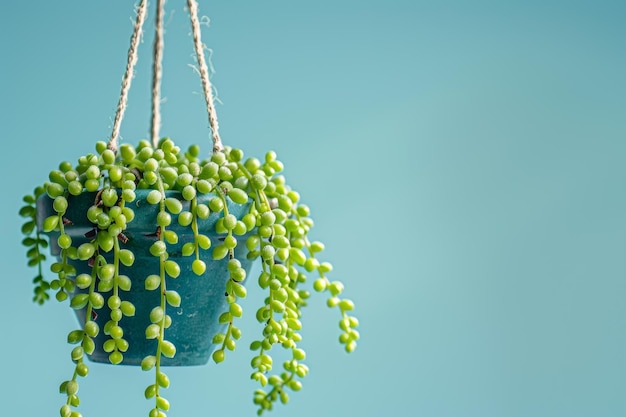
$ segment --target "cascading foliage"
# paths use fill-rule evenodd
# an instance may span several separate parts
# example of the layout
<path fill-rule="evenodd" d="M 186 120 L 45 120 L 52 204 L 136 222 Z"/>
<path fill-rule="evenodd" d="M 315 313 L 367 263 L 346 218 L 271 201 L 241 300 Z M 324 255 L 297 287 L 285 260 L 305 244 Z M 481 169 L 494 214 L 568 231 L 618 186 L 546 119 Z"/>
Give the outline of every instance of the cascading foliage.
<path fill-rule="evenodd" d="M 319 258 L 324 243 L 308 239 L 313 223 L 308 206 L 301 202 L 300 195 L 288 185 L 282 173 L 283 165 L 271 150 L 262 160 L 244 157 L 242 150 L 227 147 L 202 160 L 199 146 L 193 145 L 184 153 L 170 138 L 164 138 L 156 146 L 141 140 L 136 147 L 124 143 L 116 153 L 103 142 L 96 143 L 96 153 L 79 157 L 76 166 L 64 161 L 49 174 L 49 180 L 25 198 L 20 213 L 26 220 L 22 227 L 29 266 L 36 268 L 34 301 L 42 305 L 53 293 L 58 301 L 67 301 L 73 309 L 85 309 L 85 325 L 68 333 L 67 342 L 77 345 L 70 351 L 74 369 L 71 378 L 62 383 L 60 389 L 67 397 L 61 409 L 61 417 L 79 417 L 78 377 L 84 377 L 90 372 L 84 358 L 95 350 L 95 338 L 102 332 L 107 336 L 103 346 L 112 364 L 120 364 L 129 346 L 124 336 L 125 318 L 135 315 L 135 306 L 124 297 L 132 281 L 120 272 L 121 267 L 133 265 L 136 256 L 126 245 L 125 229 L 134 219 L 133 203 L 138 189 L 148 189 L 147 203 L 159 206 L 155 223 L 156 239 L 148 251 L 158 259 L 159 270 L 145 272 L 145 289 L 160 293 L 160 302 L 151 309 L 145 338 L 157 340 L 156 350 L 141 361 L 142 370 L 155 372 L 154 382 L 145 389 L 145 397 L 154 401 L 150 417 L 164 416 L 170 406 L 162 391 L 171 383 L 161 366 L 161 357 L 175 357 L 177 347 L 166 338 L 172 319 L 168 312 L 182 303 L 179 293 L 168 289 L 168 282 L 180 275 L 180 266 L 168 256 L 168 248 L 178 243 L 177 233 L 170 229 L 174 216 L 179 225 L 190 228 L 194 240 L 183 244 L 182 255 L 193 258 L 192 271 L 201 278 L 207 267 L 199 254 L 209 250 L 214 260 L 227 258 L 228 280 L 223 291 L 230 307 L 218 318 L 227 330 L 212 337 L 216 348 L 212 357 L 216 363 L 222 362 L 242 335 L 235 322 L 244 312 L 238 301 L 246 296 L 246 272 L 234 255 L 235 246 L 246 245 L 249 259 L 259 259 L 262 264 L 257 286 L 267 295 L 255 313 L 262 330 L 249 347 L 253 352 L 251 377 L 261 385 L 252 398 L 260 415 L 277 401 L 288 402 L 288 391 L 299 391 L 302 386 L 300 379 L 308 373 L 304 350 L 299 346 L 302 310 L 307 304 L 310 288 L 328 295 L 328 307 L 337 308 L 340 314 L 340 342 L 349 353 L 354 350 L 359 336 L 357 319 L 350 315 L 354 307 L 352 301 L 341 297 L 343 283 L 327 278 L 333 267 Z M 95 193 L 94 201 L 85 214 L 94 227 L 86 243 L 74 244 L 64 228 L 71 226 L 71 220 L 66 216 L 71 198 L 86 192 Z M 59 260 L 50 264 L 51 280 L 46 279 L 44 273 L 46 258 L 42 251 L 50 245 L 43 233 L 58 232 Z M 199 230 L 197 222 L 215 213 L 220 214 L 214 230 L 223 237 L 214 242 Z M 53 200 L 54 215 L 47 217 L 38 228 L 36 201 L 45 194 Z M 280 370 L 276 369 L 270 353 L 278 346 L 291 354 Z M 239 219 L 228 211 L 228 200 L 238 204 L 251 203 L 248 213 Z M 110 318 L 101 330 L 93 317 L 105 304 L 110 308 Z M 86 261 L 92 273 L 78 273 L 71 262 Z M 208 203 L 199 202 L 199 195 L 210 195 Z M 166 191 L 179 191 L 174 196 Z"/>

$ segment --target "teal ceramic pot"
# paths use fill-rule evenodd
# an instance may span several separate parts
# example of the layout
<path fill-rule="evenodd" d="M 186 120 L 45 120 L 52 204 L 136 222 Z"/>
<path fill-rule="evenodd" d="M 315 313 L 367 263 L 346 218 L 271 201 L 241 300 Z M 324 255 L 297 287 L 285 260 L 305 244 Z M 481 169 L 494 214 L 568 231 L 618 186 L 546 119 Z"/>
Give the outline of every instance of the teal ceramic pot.
<path fill-rule="evenodd" d="M 173 358 L 162 357 L 162 365 L 180 366 L 199 365 L 207 363 L 215 347 L 212 343 L 213 335 L 225 331 L 225 325 L 218 324 L 218 316 L 229 309 L 225 294 L 225 286 L 229 276 L 227 269 L 228 258 L 217 261 L 212 260 L 212 250 L 225 236 L 214 233 L 214 225 L 224 213 L 211 213 L 208 219 L 198 221 L 199 232 L 211 238 L 212 247 L 201 252 L 201 258 L 207 265 L 206 272 L 199 277 L 190 269 L 195 256 L 182 257 L 180 252 L 183 244 L 194 240 L 191 227 L 183 227 L 178 224 L 177 215 L 172 215 L 172 222 L 168 229 L 178 233 L 179 241 L 176 245 L 168 245 L 168 256 L 180 265 L 181 273 L 177 279 L 167 278 L 166 283 L 167 289 L 178 291 L 182 300 L 180 307 L 167 306 L 166 312 L 172 317 L 172 325 L 165 331 L 165 339 L 174 343 L 177 349 L 176 354 Z M 134 210 L 135 217 L 124 232 L 128 240 L 120 243 L 120 248 L 132 250 L 135 255 L 134 264 L 130 267 L 120 266 L 120 274 L 129 276 L 133 284 L 129 292 L 120 291 L 120 297 L 135 304 L 136 311 L 134 317 L 123 317 L 120 323 L 129 346 L 122 364 L 139 365 L 144 357 L 155 353 L 157 341 L 145 339 L 145 329 L 150 324 L 149 313 L 160 301 L 158 290 L 148 291 L 144 289 L 144 280 L 150 274 L 159 274 L 159 259 L 149 254 L 150 245 L 159 238 L 155 235 L 158 205 L 150 205 L 145 199 L 150 190 L 136 190 L 136 200 L 126 205 Z M 84 193 L 79 196 L 68 196 L 69 205 L 65 217 L 71 224 L 65 225 L 65 232 L 71 236 L 73 247 L 88 242 L 96 229 L 86 216 L 87 209 L 92 205 L 96 197 L 96 193 Z M 110 311 L 106 305 L 92 314 L 101 331 L 95 339 L 96 349 L 90 357 L 91 361 L 109 363 L 108 354 L 101 347 L 108 338 L 102 330 L 110 317 Z M 45 218 L 56 214 L 52 206 L 52 199 L 44 195 L 37 202 L 37 221 L 40 229 Z M 246 258 L 245 236 L 239 236 L 235 256 L 248 273 L 253 263 Z M 240 218 L 247 213 L 251 203 L 240 205 L 228 200 L 228 212 Z M 52 255 L 59 258 L 60 249 L 56 243 L 59 231 L 48 233 Z M 92 269 L 87 261 L 70 261 L 77 268 L 77 274 L 85 273 L 90 274 Z M 166 191 L 167 197 L 175 197 L 182 201 L 185 210 L 189 210 L 189 205 L 178 192 Z M 84 326 L 86 309 L 76 311 L 79 323 Z M 198 202 L 206 204 L 213 195 L 198 195 Z M 103 255 L 112 262 L 112 251 Z M 112 292 L 103 294 L 106 300 Z"/>

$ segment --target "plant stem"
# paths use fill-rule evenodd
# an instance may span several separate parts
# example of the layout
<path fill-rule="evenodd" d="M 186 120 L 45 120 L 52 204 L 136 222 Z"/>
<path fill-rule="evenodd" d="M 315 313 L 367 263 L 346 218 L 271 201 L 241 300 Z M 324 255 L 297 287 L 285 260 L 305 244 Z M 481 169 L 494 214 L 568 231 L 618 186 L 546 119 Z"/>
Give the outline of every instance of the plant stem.
<path fill-rule="evenodd" d="M 194 245 L 195 249 L 194 249 L 196 260 L 199 260 L 200 258 L 198 239 L 198 233 L 199 235 L 198 229 L 196 212 L 197 202 L 197 197 L 195 197 L 191 200 L 190 207 L 190 211 L 192 215 L 192 219 L 191 228 L 193 232 L 194 236 Z"/>
<path fill-rule="evenodd" d="M 164 313 L 159 323 L 159 336 L 157 340 L 157 345 L 155 369 L 155 389 L 156 387 L 155 402 L 160 395 L 160 391 L 159 376 L 161 372 L 162 343 L 163 343 L 165 335 L 166 313 L 166 293 L 167 289 L 166 284 L 166 277 L 165 264 L 167 257 L 167 252 L 159 255 L 159 263 L 160 285 L 159 289 L 160 293 L 160 307 Z M 165 201 L 165 193 L 162 179 L 159 177 L 157 181 L 159 190 L 161 194 L 160 209 L 161 213 L 166 210 Z M 165 244 L 165 226 L 160 226 L 162 231 L 159 234 L 159 240 Z M 159 404 L 156 402 L 155 406 Z"/>

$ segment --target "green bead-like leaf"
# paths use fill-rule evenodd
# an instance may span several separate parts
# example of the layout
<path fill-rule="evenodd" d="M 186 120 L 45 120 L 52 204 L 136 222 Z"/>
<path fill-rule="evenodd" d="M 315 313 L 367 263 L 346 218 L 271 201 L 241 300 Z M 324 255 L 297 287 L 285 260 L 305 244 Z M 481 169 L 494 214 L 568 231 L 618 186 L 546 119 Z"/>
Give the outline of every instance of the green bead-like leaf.
<path fill-rule="evenodd" d="M 179 307 L 181 303 L 181 297 L 178 292 L 172 290 L 168 290 L 165 295 L 168 304 L 174 307 Z"/>
<path fill-rule="evenodd" d="M 53 207 L 56 212 L 60 214 L 64 214 L 66 211 L 68 207 L 68 203 L 67 199 L 63 196 L 59 196 L 54 199 L 53 203 Z"/>
<path fill-rule="evenodd" d="M 23 217 L 31 217 L 35 215 L 36 214 L 36 210 L 33 206 L 27 205 L 28 206 L 23 206 L 19 211 L 19 215 Z"/>
<path fill-rule="evenodd" d="M 193 242 L 188 242 L 184 244 L 181 250 L 181 254 L 184 256 L 191 256 L 195 251 L 195 246 Z"/>
<path fill-rule="evenodd" d="M 124 316 L 129 317 L 134 316 L 135 314 L 135 305 L 128 301 L 122 301 L 120 304 L 120 309 Z"/>
<path fill-rule="evenodd" d="M 174 214 L 178 214 L 181 213 L 183 207 L 182 203 L 178 199 L 169 197 L 171 198 L 166 198 L 165 203 L 166 207 L 170 213 Z"/>
<path fill-rule="evenodd" d="M 104 305 L 104 298 L 100 293 L 94 292 L 89 295 L 89 300 L 91 304 L 94 309 L 99 309 L 103 307 Z"/>
<path fill-rule="evenodd" d="M 81 289 L 85 289 L 89 287 L 92 283 L 92 279 L 91 275 L 82 273 L 78 275 L 75 280 L 76 286 Z"/>
<path fill-rule="evenodd" d="M 190 185 L 185 185 L 181 193 L 184 199 L 188 201 L 193 200 L 196 196 L 196 189 L 194 186 Z"/>
<path fill-rule="evenodd" d="M 146 198 L 146 201 L 150 204 L 154 205 L 159 203 L 161 201 L 162 195 L 158 190 L 154 190 L 150 191 Z"/>
<path fill-rule="evenodd" d="M 161 322 L 165 314 L 164 309 L 159 306 L 155 306 L 151 311 L 149 316 L 151 323 L 156 323 L 154 324 Z"/>
<path fill-rule="evenodd" d="M 71 355 L 72 360 L 75 362 L 83 358 L 84 352 L 83 348 L 81 346 L 77 346 L 72 350 Z"/>
<path fill-rule="evenodd" d="M 212 357 L 216 364 L 217 363 L 223 362 L 225 358 L 225 354 L 223 349 L 219 349 L 215 351 L 212 356 Z"/>
<path fill-rule="evenodd" d="M 233 292 L 238 298 L 245 298 L 247 294 L 247 292 L 246 288 L 242 285 L 238 283 L 234 282 L 231 283 L 231 284 Z"/>
<path fill-rule="evenodd" d="M 301 330 L 302 326 L 301 322 L 298 320 L 294 318 L 289 318 L 285 320 L 289 328 L 296 331 Z"/>
<path fill-rule="evenodd" d="M 150 385 L 145 389 L 144 394 L 145 398 L 148 399 L 152 398 L 156 395 L 157 389 L 157 388 L 156 384 L 151 384 L 153 385 Z M 143 364 L 142 367 L 143 369 Z"/>
<path fill-rule="evenodd" d="M 339 281 L 334 281 L 328 285 L 328 289 L 332 295 L 332 296 L 336 297 L 338 295 L 342 292 L 344 287 L 342 283 Z"/>
<path fill-rule="evenodd" d="M 267 184 L 267 180 L 263 175 L 259 174 L 254 174 L 256 175 L 253 175 L 250 181 L 250 184 L 257 190 L 263 190 L 266 188 Z"/>
<path fill-rule="evenodd" d="M 324 278 L 319 278 L 314 281 L 313 286 L 314 290 L 320 292 L 325 290 L 327 285 L 327 280 Z"/>
<path fill-rule="evenodd" d="M 107 301 L 107 306 L 112 310 L 116 310 L 114 309 L 119 308 L 121 303 L 122 303 L 122 299 L 117 295 L 113 295 L 109 297 Z"/>
<path fill-rule="evenodd" d="M 192 266 L 192 270 L 195 274 L 199 276 L 203 274 L 206 270 L 206 263 L 199 259 L 197 259 L 193 261 Z"/>
<path fill-rule="evenodd" d="M 225 324 L 229 323 L 232 319 L 232 314 L 231 316 L 230 312 L 226 312 L 224 313 L 223 313 L 219 316 L 218 321 L 221 324 Z"/>
<path fill-rule="evenodd" d="M 165 340 L 164 339 L 161 343 L 161 351 L 163 355 L 169 358 L 170 358 L 174 357 L 176 352 L 176 348 L 174 344 L 172 342 Z"/>
<path fill-rule="evenodd" d="M 167 243 L 170 244 L 174 245 L 178 243 L 178 236 L 175 231 L 170 230 L 166 230 L 164 233 L 164 238 Z"/>
<path fill-rule="evenodd" d="M 155 366 L 156 362 L 156 357 L 152 355 L 149 355 L 144 358 L 141 363 L 141 367 L 143 371 L 147 371 L 151 369 Z"/>
<path fill-rule="evenodd" d="M 118 275 L 116 278 L 116 282 L 120 289 L 124 291 L 128 291 L 131 289 L 132 283 L 131 279 L 128 276 L 124 275 Z"/>
<path fill-rule="evenodd" d="M 36 224 L 35 221 L 28 221 L 23 224 L 21 230 L 22 233 L 27 235 L 31 233 L 35 228 Z"/>
<path fill-rule="evenodd" d="M 239 204 L 244 204 L 248 201 L 248 197 L 247 193 L 243 190 L 238 188 L 233 188 L 228 192 L 228 196 L 234 203 Z"/>
<path fill-rule="evenodd" d="M 92 338 L 88 337 L 84 337 L 81 345 L 86 353 L 89 355 L 93 354 L 93 353 L 95 349 L 95 343 Z"/>
<path fill-rule="evenodd" d="M 132 145 L 128 144 L 122 144 L 120 147 L 120 153 L 123 160 L 128 163 L 132 162 L 136 155 L 135 149 Z"/>
<path fill-rule="evenodd" d="M 165 373 L 161 372 L 160 371 L 157 375 L 157 382 L 160 387 L 164 388 L 168 388 L 170 384 L 170 382 L 169 378 Z"/>
<path fill-rule="evenodd" d="M 156 275 L 149 275 L 145 280 L 145 289 L 150 291 L 159 288 L 160 284 L 161 284 L 161 280 L 160 276 Z"/>
<path fill-rule="evenodd" d="M 101 280 L 109 281 L 110 280 L 114 277 L 115 273 L 115 266 L 112 264 L 106 264 L 104 265 L 103 265 L 99 268 L 97 273 Z"/>
<path fill-rule="evenodd" d="M 156 399 L 156 404 L 157 408 L 162 409 L 160 410 L 168 411 L 170 407 L 169 401 L 163 397 L 162 396 L 158 396 Z"/>
<path fill-rule="evenodd" d="M 212 184 L 208 181 L 205 179 L 201 179 L 197 181 L 196 186 L 197 191 L 202 194 L 206 194 L 211 192 L 213 188 Z"/>
<path fill-rule="evenodd" d="M 269 261 L 273 259 L 275 254 L 275 250 L 273 246 L 269 245 L 266 245 L 262 248 L 261 253 L 261 257 L 262 257 L 264 261 Z"/>
<path fill-rule="evenodd" d="M 195 209 L 195 213 L 198 218 L 201 219 L 206 219 L 208 218 L 210 214 L 210 210 L 208 206 L 203 204 L 198 204 Z"/>
<path fill-rule="evenodd" d="M 72 297 L 72 298 L 70 302 L 70 307 L 74 309 L 81 309 L 86 306 L 89 300 L 89 294 L 77 294 Z"/>
<path fill-rule="evenodd" d="M 209 207 L 212 212 L 219 212 L 223 210 L 224 206 L 224 204 L 221 198 L 217 197 L 214 197 L 209 200 Z"/>
<path fill-rule="evenodd" d="M 46 189 L 46 191 L 49 197 L 54 199 L 55 198 L 63 195 L 64 189 L 64 188 L 61 184 L 55 183 L 48 183 Z"/>
<path fill-rule="evenodd" d="M 339 308 L 343 311 L 349 311 L 354 309 L 354 303 L 350 300 L 348 299 L 344 299 L 339 302 Z"/>
<path fill-rule="evenodd" d="M 187 211 L 184 211 L 179 214 L 178 218 L 178 222 L 180 225 L 185 227 L 190 225 L 191 224 L 193 220 L 193 216 L 191 212 Z"/>
<path fill-rule="evenodd" d="M 242 308 L 239 304 L 235 303 L 231 303 L 230 306 L 229 310 L 232 316 L 235 317 L 241 317 L 243 313 L 243 309 Z"/>
<path fill-rule="evenodd" d="M 157 223 L 161 228 L 165 228 L 171 224 L 171 215 L 166 211 L 160 211 L 157 216 Z"/>
<path fill-rule="evenodd" d="M 96 249 L 94 245 L 90 243 L 82 243 L 78 248 L 78 256 L 80 260 L 87 260 L 91 258 L 94 254 Z"/>
<path fill-rule="evenodd" d="M 220 245 L 214 247 L 213 251 L 212 256 L 214 260 L 219 260 L 224 258 L 228 254 L 229 250 L 224 244 L 220 244 Z"/>
<path fill-rule="evenodd" d="M 42 228 L 44 232 L 50 232 L 56 229 L 59 223 L 59 218 L 57 215 L 53 215 L 46 218 L 43 223 Z"/>
<path fill-rule="evenodd" d="M 65 404 L 61 407 L 60 412 L 61 417 L 71 417 L 71 407 L 67 404 Z M 66 390 L 61 391 L 64 393 L 65 391 Z"/>
<path fill-rule="evenodd" d="M 209 237 L 205 235 L 199 234 L 197 237 L 197 241 L 198 245 L 201 249 L 206 250 L 210 248 L 211 246 L 211 241 Z"/>
<path fill-rule="evenodd" d="M 84 334 L 84 330 L 73 330 L 68 334 L 67 338 L 67 342 L 71 344 L 75 344 L 81 342 L 83 338 Z"/>
<path fill-rule="evenodd" d="M 116 347 L 116 343 L 115 340 L 111 339 L 107 339 L 103 344 L 103 350 L 108 353 L 112 352 Z"/>
<path fill-rule="evenodd" d="M 135 257 L 134 253 L 131 251 L 127 249 L 120 249 L 118 253 L 119 259 L 122 264 L 126 266 L 130 266 L 134 263 Z"/>
<path fill-rule="evenodd" d="M 99 331 L 99 327 L 97 323 L 94 321 L 90 320 L 85 323 L 84 330 L 87 335 L 91 337 L 95 337 L 98 335 Z"/>
<path fill-rule="evenodd" d="M 290 259 L 291 259 L 299 265 L 304 265 L 307 259 L 306 256 L 303 251 L 297 248 L 291 248 L 289 249 L 289 253 Z"/>
<path fill-rule="evenodd" d="M 157 241 L 152 244 L 150 248 L 150 252 L 153 256 L 157 257 L 162 255 L 166 253 L 166 244 L 161 241 Z"/>
<path fill-rule="evenodd" d="M 66 392 L 68 396 L 74 395 L 78 392 L 79 388 L 79 387 L 78 383 L 74 380 L 69 380 L 71 381 L 67 381 L 67 383 L 65 387 L 65 392 Z"/>
<path fill-rule="evenodd" d="M 165 270 L 168 275 L 173 278 L 177 278 L 180 274 L 180 267 L 175 261 L 171 260 L 166 260 L 164 266 Z"/>
<path fill-rule="evenodd" d="M 206 179 L 213 178 L 217 177 L 219 168 L 219 165 L 213 161 L 210 161 L 204 165 L 201 172 L 199 176 L 202 179 Z"/>
<path fill-rule="evenodd" d="M 159 337 L 160 335 L 160 327 L 156 324 L 150 324 L 146 329 L 145 333 L 146 339 L 155 339 Z"/>
<path fill-rule="evenodd" d="M 116 339 L 115 341 L 116 345 L 116 348 L 122 352 L 126 352 L 128 350 L 129 344 L 127 340 L 123 339 Z"/>
<path fill-rule="evenodd" d="M 102 191 L 101 195 L 102 203 L 107 207 L 113 207 L 116 203 L 117 205 L 118 195 L 116 190 L 112 188 L 107 188 L 103 190 Z"/>

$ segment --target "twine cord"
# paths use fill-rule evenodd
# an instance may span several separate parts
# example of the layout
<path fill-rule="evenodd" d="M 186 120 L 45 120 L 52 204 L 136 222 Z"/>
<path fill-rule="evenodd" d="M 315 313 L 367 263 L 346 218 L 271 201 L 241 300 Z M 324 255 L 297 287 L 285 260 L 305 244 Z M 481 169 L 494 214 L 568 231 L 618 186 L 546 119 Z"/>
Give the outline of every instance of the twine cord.
<path fill-rule="evenodd" d="M 213 148 L 213 152 L 219 152 L 223 150 L 223 145 L 219 133 L 219 128 L 216 111 L 213 98 L 211 82 L 210 82 L 208 69 L 204 54 L 204 46 L 201 40 L 201 34 L 200 23 L 198 17 L 198 5 L 196 0 L 187 0 L 188 7 L 191 20 L 194 47 L 199 68 L 198 69 L 203 87 L 209 120 L 209 124 L 212 132 Z"/>
<path fill-rule="evenodd" d="M 224 148 L 219 133 L 219 128 L 207 63 L 204 54 L 204 46 L 201 39 L 200 22 L 198 16 L 198 4 L 196 0 L 187 0 L 191 22 L 194 46 L 198 65 L 198 70 L 201 80 L 206 103 L 210 128 L 212 132 L 213 152 L 221 152 Z M 138 59 L 138 48 L 147 11 L 147 0 L 141 0 L 139 5 L 128 52 L 126 69 L 122 80 L 122 84 L 111 135 L 108 144 L 108 148 L 117 153 L 118 145 L 118 139 L 122 120 L 127 106 L 129 90 L 134 73 L 134 69 Z M 163 12 L 165 0 L 158 0 L 153 51 L 152 105 L 151 136 L 152 144 L 158 147 L 160 124 L 161 126 L 160 103 L 160 91 L 162 75 L 163 40 Z"/>
<path fill-rule="evenodd" d="M 118 138 L 122 119 L 127 106 L 128 94 L 133 76 L 135 65 L 138 59 L 138 45 L 140 40 L 143 24 L 145 20 L 147 5 L 147 0 L 142 0 L 138 7 L 136 19 L 134 25 L 130 48 L 129 47 L 126 69 L 123 78 L 119 101 L 117 107 L 111 136 L 109 140 L 108 146 L 113 152 L 117 152 L 118 144 Z"/>
<path fill-rule="evenodd" d="M 160 104 L 161 96 L 160 91 L 162 74 L 163 40 L 163 12 L 165 0 L 158 0 L 156 15 L 155 35 L 153 51 L 153 68 L 152 91 L 152 109 L 151 132 L 151 137 L 152 143 L 155 148 L 158 146 L 160 126 L 161 126 Z"/>

